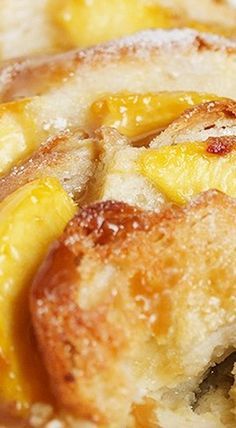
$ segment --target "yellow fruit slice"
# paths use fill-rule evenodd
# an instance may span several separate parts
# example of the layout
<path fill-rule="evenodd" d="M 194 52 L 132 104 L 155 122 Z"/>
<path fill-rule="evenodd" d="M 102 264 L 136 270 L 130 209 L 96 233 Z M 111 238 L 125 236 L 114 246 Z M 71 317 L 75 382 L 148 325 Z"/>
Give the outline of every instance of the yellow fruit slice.
<path fill-rule="evenodd" d="M 49 15 L 58 30 L 58 45 L 67 47 L 74 46 L 87 46 L 113 39 L 121 36 L 130 34 L 143 29 L 157 28 L 190 27 L 204 31 L 231 36 L 232 37 L 233 28 L 227 28 L 220 25 L 208 23 L 203 23 L 189 19 L 185 13 L 172 10 L 159 4 L 140 0 L 48 0 L 48 5 Z"/>
<path fill-rule="evenodd" d="M 65 226 L 76 210 L 72 201 L 55 178 L 45 178 L 29 183 L 12 194 L 0 204 L 0 399 L 1 403 L 17 402 L 17 410 L 25 410 L 33 401 L 47 401 L 49 393 L 40 360 L 38 356 L 32 335 L 28 305 L 28 290 L 35 272 L 48 248 L 49 244 L 61 234 Z"/>
<path fill-rule="evenodd" d="M 221 24 L 205 22 L 202 22 L 194 20 L 186 19 L 184 26 L 195 29 L 196 30 L 200 32 L 205 32 L 223 36 L 230 38 L 236 37 L 236 27 L 229 26 L 225 26 Z"/>
<path fill-rule="evenodd" d="M 192 92 L 180 92 L 166 92 L 139 94 L 129 93 L 109 95 L 98 100 L 91 105 L 91 124 L 96 128 L 103 125 L 113 127 L 117 129 L 123 134 L 132 138 L 138 137 L 165 127 L 171 123 L 175 119 L 185 110 L 197 104 L 218 99 L 217 95 Z"/>
<path fill-rule="evenodd" d="M 217 189 L 233 197 L 236 197 L 236 147 L 224 154 L 216 154 L 208 152 L 209 143 L 185 143 L 172 146 L 166 146 L 156 150 L 147 150 L 140 158 L 138 162 L 138 171 L 152 181 L 158 190 L 171 200 L 179 204 L 183 204 L 193 196 L 203 191 L 211 189 Z"/>
<path fill-rule="evenodd" d="M 148 5 L 139 0 L 82 0 L 49 0 L 49 13 L 63 35 L 59 43 L 64 44 L 78 46 L 86 46 L 98 43 L 124 35 L 130 34 L 141 29 L 157 27 L 168 28 L 176 23 L 175 15 L 169 10 L 160 6 Z"/>
<path fill-rule="evenodd" d="M 19 161 L 21 160 L 31 153 L 39 145 L 38 140 L 42 133 L 37 127 L 35 122 L 33 113 L 31 109 L 31 103 L 32 99 L 23 99 L 0 105 L 0 175 L 5 173 Z"/>

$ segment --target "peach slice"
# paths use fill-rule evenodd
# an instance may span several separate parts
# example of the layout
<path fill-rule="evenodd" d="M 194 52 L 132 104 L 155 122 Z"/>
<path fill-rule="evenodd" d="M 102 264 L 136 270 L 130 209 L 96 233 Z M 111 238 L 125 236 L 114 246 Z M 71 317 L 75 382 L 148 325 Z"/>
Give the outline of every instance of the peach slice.
<path fill-rule="evenodd" d="M 48 386 L 45 380 L 42 364 L 39 359 L 32 335 L 28 303 L 28 290 L 35 272 L 47 250 L 50 243 L 60 235 L 64 228 L 75 212 L 75 205 L 55 178 L 45 178 L 30 183 L 19 189 L 4 200 L 0 205 L 0 399 L 1 403 L 17 403 L 17 410 L 24 411 L 33 401 L 44 401 L 48 399 Z"/>

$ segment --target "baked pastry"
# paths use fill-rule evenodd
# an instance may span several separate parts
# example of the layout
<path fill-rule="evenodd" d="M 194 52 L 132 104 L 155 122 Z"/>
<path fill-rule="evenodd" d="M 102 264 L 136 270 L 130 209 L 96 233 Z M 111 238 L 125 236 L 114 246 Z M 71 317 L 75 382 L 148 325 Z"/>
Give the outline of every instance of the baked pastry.
<path fill-rule="evenodd" d="M 232 428 L 235 424 L 234 407 L 234 332 L 234 231 L 235 191 L 236 80 L 236 47 L 233 41 L 188 30 L 147 32 L 119 41 L 86 50 L 57 55 L 17 60 L 3 65 L 0 74 L 0 95 L 3 103 L 0 107 L 0 281 L 5 285 L 0 288 L 0 402 L 0 425 L 50 428 L 55 424 L 61 427 L 148 427 L 175 428 L 179 426 Z M 81 210 L 73 219 L 60 239 L 63 228 L 81 206 Z M 43 261 L 43 267 L 32 281 L 37 269 Z M 34 333 L 41 351 L 38 356 Z M 48 245 L 56 240 L 48 256 Z M 153 294 L 148 281 L 158 290 Z M 29 292 L 31 296 L 31 315 L 28 300 Z"/>
<path fill-rule="evenodd" d="M 99 200 L 117 200 L 126 202 L 142 208 L 159 210 L 168 202 L 185 203 L 194 195 L 211 188 L 216 188 L 232 196 L 236 196 L 234 163 L 235 159 L 236 129 L 236 103 L 232 100 L 222 100 L 200 104 L 185 112 L 146 146 L 137 147 L 124 136 L 112 128 L 103 127 L 95 138 L 88 138 L 80 131 L 63 134 L 53 138 L 39 147 L 30 158 L 16 166 L 8 173 L 0 179 L 0 201 L 25 184 L 39 178 L 50 176 L 58 178 L 64 188 L 73 198 L 79 206 Z"/>
<path fill-rule="evenodd" d="M 135 427 L 139 426 L 167 428 L 181 426 L 233 427 L 236 423 L 232 413 L 232 422 L 224 424 L 224 403 L 220 409 L 222 420 L 218 415 L 193 411 L 201 383 L 211 367 L 226 358 L 235 349 L 235 290 L 236 278 L 234 264 L 236 245 L 235 234 L 236 201 L 214 190 L 203 194 L 184 208 L 170 208 L 160 214 L 140 210 L 126 204 L 108 201 L 86 208 L 71 221 L 60 240 L 54 243 L 34 281 L 31 296 L 31 312 L 38 341 L 51 381 L 51 386 L 58 400 L 69 412 L 93 426 Z"/>
<path fill-rule="evenodd" d="M 89 201 L 100 200 L 121 200 L 142 208 L 160 210 L 164 204 L 171 202 L 182 204 L 190 200 L 192 196 L 211 188 L 216 188 L 236 198 L 235 176 L 236 112 L 236 103 L 231 100 L 204 103 L 186 111 L 159 135 L 151 141 L 148 147 L 134 147 L 126 138 L 121 136 L 113 129 L 103 127 L 103 139 L 100 160 L 96 170 L 96 184 L 93 191 L 90 195 Z"/>
<path fill-rule="evenodd" d="M 149 147 L 135 147 L 115 130 L 104 128 L 96 141 L 89 140 L 89 144 L 97 144 L 99 153 L 95 175 L 92 179 L 93 198 L 105 198 L 105 202 L 86 208 L 72 220 L 61 239 L 55 243 L 36 277 L 32 291 L 31 312 L 41 351 L 60 410 L 54 413 L 42 404 L 31 408 L 30 424 L 34 427 L 38 419 L 42 427 L 53 418 L 70 427 L 79 425 L 129 427 L 158 425 L 162 428 L 176 427 L 176 419 L 180 426 L 209 426 L 222 428 L 234 426 L 234 387 L 226 398 L 232 383 L 225 381 L 223 375 L 218 387 L 208 379 L 208 370 L 227 358 L 234 350 L 234 285 L 235 279 L 233 263 L 235 242 L 233 238 L 235 202 L 227 196 L 210 190 L 184 208 L 171 207 L 163 210 L 163 206 L 171 203 L 171 198 L 164 192 L 157 191 L 155 211 L 144 211 L 120 202 L 107 201 L 109 195 L 96 193 L 101 189 L 99 182 L 104 165 L 111 169 L 119 159 L 125 161 L 126 173 L 131 174 L 134 155 L 143 158 L 169 148 L 168 158 L 178 147 L 203 146 L 209 172 L 213 168 L 214 185 L 207 183 L 208 177 L 203 169 L 203 185 L 208 188 L 226 185 L 225 192 L 235 194 L 234 168 L 235 140 L 235 101 L 226 100 L 206 103 L 187 111 L 154 140 Z M 134 178 L 125 181 L 126 187 L 120 188 L 122 181 L 113 183 L 106 173 L 107 188 L 117 192 L 114 197 L 118 199 L 134 198 L 137 191 L 144 197 L 144 191 Z M 24 176 L 19 186 L 37 177 L 28 177 L 28 166 L 33 173 L 43 146 L 32 159 L 4 180 L 17 183 L 21 170 Z M 167 193 L 175 186 L 179 192 L 179 175 L 167 187 Z M 194 178 L 196 171 L 191 164 L 194 153 L 190 152 L 190 159 L 186 161 Z M 228 376 L 233 370 L 234 356 L 226 372 Z M 117 166 L 118 173 L 123 174 L 124 163 Z M 81 140 L 78 146 L 88 144 L 79 133 Z M 149 201 L 148 196 L 142 206 L 147 210 Z M 204 189 L 193 188 L 190 196 Z M 36 173 L 44 175 L 44 170 L 36 167 Z M 218 409 L 216 415 L 212 408 L 215 402 Z M 198 186 L 201 174 L 197 171 Z M 165 146 L 162 137 L 167 134 Z M 176 174 L 174 163 L 171 173 Z M 203 163 L 200 152 L 200 169 Z M 152 285 L 157 288 L 153 295 Z M 199 264 L 196 270 L 196 256 Z M 135 199 L 136 207 L 140 200 Z M 166 326 L 168 316 L 170 324 Z M 206 304 L 209 297 L 211 304 Z"/>
<path fill-rule="evenodd" d="M 150 145 L 151 148 L 158 148 L 167 145 L 171 145 L 191 141 L 204 141 L 212 137 L 222 138 L 223 142 L 228 137 L 234 136 L 236 133 L 235 121 L 236 113 L 236 103 L 232 100 L 227 100 L 223 101 L 217 101 L 201 104 L 186 112 L 177 119 L 164 131 L 153 140 Z"/>
<path fill-rule="evenodd" d="M 1 58 L 5 59 L 25 55 L 43 53 L 51 53 L 56 50 L 60 50 L 91 45 L 133 33 L 139 30 L 151 28 L 164 28 L 191 27 L 202 31 L 213 32 L 231 37 L 235 36 L 236 9 L 234 3 L 229 0 L 220 1 L 206 0 L 202 2 L 195 0 L 131 0 L 127 1 L 123 0 L 97 0 L 90 2 L 83 0 L 24 0 L 20 2 L 16 0 L 2 0 L 0 12 L 0 40 Z"/>
<path fill-rule="evenodd" d="M 4 200 L 7 196 L 26 184 L 34 180 L 49 176 L 57 178 L 65 190 L 79 205 L 85 197 L 86 188 L 90 179 L 95 171 L 96 163 L 99 153 L 99 145 L 95 139 L 89 139 L 82 131 L 76 131 L 59 134 L 43 143 L 32 155 L 23 162 L 18 165 L 14 166 L 10 172 L 0 178 L 0 201 Z"/>
<path fill-rule="evenodd" d="M 20 160 L 26 158 L 43 142 L 48 138 L 69 129 L 80 128 L 91 134 L 96 128 L 93 111 L 96 105 L 95 117 L 98 117 L 99 105 L 104 105 L 104 96 L 116 95 L 115 99 L 108 102 L 119 111 L 128 110 L 118 96 L 134 94 L 133 101 L 124 101 L 131 104 L 131 112 L 135 105 L 135 96 L 139 96 L 140 109 L 134 112 L 134 117 L 140 119 L 147 108 L 146 97 L 150 100 L 148 114 L 145 118 L 156 115 L 157 122 L 152 123 L 148 131 L 155 132 L 156 128 L 165 127 L 187 108 L 204 101 L 208 101 L 223 97 L 236 98 L 236 90 L 236 52 L 235 43 L 228 40 L 202 34 L 189 30 L 174 30 L 169 32 L 165 31 L 153 31 L 140 34 L 133 37 L 83 51 L 73 52 L 44 58 L 19 60 L 3 67 L 0 73 L 0 100 L 5 103 L 0 111 L 0 123 L 3 130 L 7 129 L 6 136 L 3 132 L 3 145 L 10 132 L 14 132 L 14 140 L 18 136 L 19 143 L 12 145 L 11 155 L 3 156 L 0 165 L 0 173 L 6 172 Z M 120 121 L 128 121 L 127 114 L 120 117 L 115 116 L 109 126 Z M 165 117 L 168 111 L 175 112 L 161 124 L 160 117 Z M 155 113 L 158 105 L 160 99 L 160 116 Z M 135 118 L 134 129 L 138 122 Z M 100 120 L 99 127 L 104 123 Z M 120 131 L 124 133 L 124 126 Z M 171 96 L 170 91 L 175 93 Z"/>
<path fill-rule="evenodd" d="M 2 103 L 21 97 L 29 97 L 34 95 L 49 94 L 54 95 L 54 99 L 47 101 L 53 113 L 52 102 L 57 100 L 57 114 L 61 118 L 62 108 L 57 97 L 60 90 L 65 91 L 67 102 L 73 101 L 78 119 L 81 104 L 84 108 L 103 94 L 125 91 L 133 92 L 179 90 L 205 92 L 222 96 L 234 97 L 235 59 L 235 41 L 187 29 L 166 31 L 162 30 L 157 30 L 142 32 L 135 35 L 84 50 L 73 51 L 52 56 L 20 59 L 2 65 L 0 77 L 0 93 Z M 126 80 L 118 78 L 124 71 L 126 75 Z M 147 73 L 150 79 L 145 79 Z M 64 111 L 70 106 L 66 105 Z"/>

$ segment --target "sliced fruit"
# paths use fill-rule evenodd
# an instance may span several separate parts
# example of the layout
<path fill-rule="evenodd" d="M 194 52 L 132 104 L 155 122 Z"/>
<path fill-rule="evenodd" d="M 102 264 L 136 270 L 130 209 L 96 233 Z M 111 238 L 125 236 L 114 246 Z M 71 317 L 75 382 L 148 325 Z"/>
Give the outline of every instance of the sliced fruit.
<path fill-rule="evenodd" d="M 61 38 L 61 44 L 86 46 L 112 39 L 124 35 L 130 34 L 141 29 L 157 27 L 165 28 L 169 28 L 177 23 L 175 15 L 168 9 L 158 6 L 150 4 L 148 5 L 139 0 L 114 0 L 110 1 L 104 0 L 89 1 L 83 0 L 49 0 L 49 13 L 63 35 Z"/>
<path fill-rule="evenodd" d="M 33 112 L 31 109 L 31 103 L 32 99 L 23 99 L 0 105 L 0 175 L 6 173 L 11 167 L 31 153 L 38 145 L 38 141 L 41 132 L 37 127 L 34 118 Z"/>
<path fill-rule="evenodd" d="M 138 167 L 139 172 L 151 180 L 157 189 L 172 201 L 182 205 L 193 196 L 203 191 L 211 189 L 217 189 L 233 197 L 236 197 L 236 146 L 229 146 L 224 154 L 219 152 L 211 153 L 209 143 L 206 142 L 202 143 L 184 143 L 173 146 L 166 146 L 156 150 L 148 150 L 139 158 Z"/>
<path fill-rule="evenodd" d="M 136 138 L 148 133 L 154 132 L 167 126 L 185 110 L 197 104 L 218 99 L 216 95 L 192 92 L 161 92 L 159 93 L 153 93 L 139 94 L 129 93 L 109 95 L 93 103 L 91 107 L 91 124 L 96 128 L 103 125 L 113 127 L 117 129 L 123 134 L 132 138 Z"/>
<path fill-rule="evenodd" d="M 194 20 L 188 19 L 186 21 L 186 26 L 194 29 L 201 32 L 213 33 L 214 34 L 224 36 L 230 38 L 236 37 L 236 28 L 231 26 L 226 26 L 221 24 L 206 22 L 202 22 Z"/>
<path fill-rule="evenodd" d="M 28 290 L 34 274 L 51 242 L 59 236 L 76 210 L 73 203 L 55 178 L 45 178 L 29 183 L 12 194 L 0 204 L 0 399 L 1 403 L 17 402 L 17 410 L 24 410 L 34 401 L 45 401 L 49 400 L 48 386 L 45 379 L 42 365 L 38 356 L 31 329 L 30 319 L 28 307 Z"/>
<path fill-rule="evenodd" d="M 139 0 L 56 0 L 48 0 L 48 4 L 49 14 L 58 31 L 59 45 L 68 47 L 73 46 L 87 46 L 113 39 L 120 36 L 131 34 L 142 29 L 157 28 L 190 27 L 204 31 L 227 35 L 232 37 L 233 28 L 227 28 L 217 24 L 203 23 L 189 19 L 186 14 L 175 11 L 156 3 L 146 2 Z"/>

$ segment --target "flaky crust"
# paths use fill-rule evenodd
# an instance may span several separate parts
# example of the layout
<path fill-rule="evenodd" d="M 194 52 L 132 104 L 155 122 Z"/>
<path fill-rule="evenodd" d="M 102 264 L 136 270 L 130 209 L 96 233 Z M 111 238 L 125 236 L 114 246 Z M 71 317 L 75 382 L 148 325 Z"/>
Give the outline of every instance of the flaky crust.
<path fill-rule="evenodd" d="M 91 193 L 92 197 L 89 201 L 111 199 L 123 201 L 145 209 L 151 209 L 160 210 L 168 201 L 167 195 L 145 175 L 140 167 L 140 160 L 142 156 L 154 150 L 158 150 L 160 146 L 168 146 L 179 143 L 191 143 L 203 141 L 207 143 L 207 153 L 224 156 L 228 156 L 235 147 L 236 135 L 236 103 L 232 100 L 223 100 L 199 105 L 188 110 L 170 125 L 157 137 L 151 141 L 150 147 L 134 147 L 123 137 L 115 130 L 110 128 L 103 128 L 102 135 L 102 141 L 103 154 L 100 159 L 99 165 L 96 171 L 96 184 L 94 187 L 95 193 Z M 194 170 L 192 173 L 198 181 L 198 171 Z M 175 167 L 173 164 L 173 171 Z"/>
<path fill-rule="evenodd" d="M 71 221 L 61 239 L 53 245 L 34 281 L 31 296 L 31 312 L 38 341 L 51 381 L 52 388 L 60 404 L 78 416 L 100 425 L 120 427 L 126 426 L 131 410 L 143 400 L 153 399 L 158 409 L 163 403 L 168 407 L 170 397 L 180 400 L 182 390 L 183 400 L 194 400 L 194 394 L 207 369 L 226 356 L 236 343 L 235 324 L 235 299 L 236 275 L 234 263 L 236 247 L 235 226 L 236 202 L 217 191 L 209 191 L 199 197 L 185 208 L 172 208 L 158 214 L 143 211 L 125 204 L 107 201 L 86 208 Z"/>
<path fill-rule="evenodd" d="M 113 199 L 124 201 L 142 208 L 159 210 L 166 202 L 166 196 L 146 177 L 141 174 L 138 166 L 141 155 L 148 151 L 149 147 L 135 147 L 115 129 L 103 127 L 100 131 L 96 131 L 96 138 L 88 138 L 82 131 L 66 132 L 58 134 L 39 147 L 32 156 L 16 166 L 6 175 L 0 179 L 0 200 L 28 182 L 41 177 L 50 175 L 58 178 L 65 189 L 76 201 L 79 205 L 101 200 Z M 236 103 L 232 100 L 226 99 L 224 100 L 205 103 L 188 110 L 177 119 L 163 132 L 151 142 L 151 150 L 156 149 L 163 145 L 168 145 L 185 142 L 208 141 L 208 152 L 220 155 L 227 155 L 235 147 L 236 129 Z"/>
<path fill-rule="evenodd" d="M 157 148 L 161 146 L 174 144 L 189 141 L 204 141 L 211 137 L 221 138 L 232 137 L 236 136 L 236 102 L 233 100 L 223 100 L 219 101 L 214 101 L 201 104 L 187 110 L 168 126 L 168 128 L 153 140 L 150 146 L 153 148 Z"/>
<path fill-rule="evenodd" d="M 11 172 L 0 178 L 0 202 L 11 193 L 23 186 L 27 183 L 36 179 L 49 176 L 57 178 L 64 188 L 77 203 L 80 204 L 85 195 L 88 182 L 94 172 L 99 152 L 97 141 L 88 138 L 80 131 L 74 131 L 60 134 L 50 139 L 39 147 L 30 158 L 12 168 Z"/>

